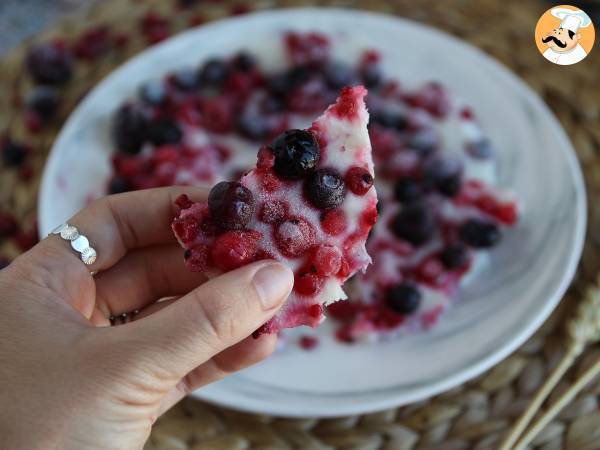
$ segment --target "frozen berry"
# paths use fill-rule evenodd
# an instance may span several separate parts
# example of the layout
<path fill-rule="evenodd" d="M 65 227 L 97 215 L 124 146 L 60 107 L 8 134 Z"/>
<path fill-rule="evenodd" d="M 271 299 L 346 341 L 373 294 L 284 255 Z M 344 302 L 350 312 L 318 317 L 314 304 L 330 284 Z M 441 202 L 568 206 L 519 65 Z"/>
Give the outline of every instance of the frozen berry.
<path fill-rule="evenodd" d="M 306 273 L 295 278 L 294 287 L 295 291 L 302 295 L 309 296 L 313 296 L 319 293 L 322 288 L 324 283 L 324 279 L 320 276 L 316 274 L 312 273 Z"/>
<path fill-rule="evenodd" d="M 173 75 L 173 82 L 177 88 L 183 91 L 192 91 L 197 87 L 198 83 L 198 77 L 195 71 L 189 68 L 180 70 Z"/>
<path fill-rule="evenodd" d="M 405 114 L 399 111 L 395 111 L 387 109 L 374 109 L 370 115 L 370 119 L 372 123 L 376 123 L 384 127 L 396 129 L 400 131 L 405 129 L 407 125 L 407 120 Z"/>
<path fill-rule="evenodd" d="M 5 164 L 10 167 L 19 167 L 24 162 L 26 157 L 27 157 L 28 151 L 27 147 L 21 144 L 11 140 L 6 140 L 2 146 L 2 158 Z"/>
<path fill-rule="evenodd" d="M 288 208 L 286 204 L 280 201 L 271 201 L 263 204 L 263 205 L 260 211 L 259 217 L 262 222 L 270 224 L 275 224 L 281 222 L 285 217 L 288 211 Z"/>
<path fill-rule="evenodd" d="M 116 194 L 126 192 L 132 190 L 132 189 L 128 181 L 124 177 L 114 176 L 110 182 L 108 190 L 109 194 Z"/>
<path fill-rule="evenodd" d="M 43 44 L 31 48 L 28 53 L 26 60 L 26 64 L 27 68 L 35 80 L 40 83 L 55 84 L 63 84 L 71 79 L 73 71 L 73 58 L 70 52 L 65 48 L 61 46 L 50 44 Z"/>
<path fill-rule="evenodd" d="M 319 345 L 319 341 L 317 337 L 304 335 L 306 336 L 302 336 L 299 340 L 299 344 L 302 349 L 307 350 L 312 350 L 318 346 Z"/>
<path fill-rule="evenodd" d="M 233 68 L 239 71 L 244 72 L 248 72 L 256 66 L 256 58 L 246 51 L 242 51 L 233 57 L 232 64 Z"/>
<path fill-rule="evenodd" d="M 243 114 L 240 118 L 238 124 L 238 129 L 241 135 L 253 140 L 261 140 L 265 139 L 269 131 L 268 126 L 264 118 L 254 115 L 247 114 Z"/>
<path fill-rule="evenodd" d="M 342 203 L 346 193 L 346 187 L 343 179 L 338 173 L 331 169 L 320 169 L 309 176 L 304 183 L 304 193 L 309 202 L 315 207 L 322 210 L 331 210 L 336 208 Z"/>
<path fill-rule="evenodd" d="M 468 251 L 466 247 L 461 244 L 457 243 L 455 244 L 451 244 L 447 246 L 441 251 L 440 255 L 440 259 L 444 265 L 448 269 L 460 269 L 464 267 L 467 263 L 469 259 Z"/>
<path fill-rule="evenodd" d="M 485 159 L 489 158 L 493 155 L 493 151 L 491 143 L 489 139 L 484 138 L 468 144 L 467 143 L 466 149 L 468 154 L 474 158 L 479 159 Z"/>
<path fill-rule="evenodd" d="M 361 196 L 367 193 L 372 186 L 374 181 L 373 177 L 367 169 L 355 166 L 350 168 L 346 174 L 345 179 L 346 184 L 351 192 L 357 195 Z"/>
<path fill-rule="evenodd" d="M 119 109 L 116 114 L 113 121 L 113 136 L 119 151 L 129 154 L 135 154 L 139 153 L 147 135 L 149 123 L 149 117 L 147 111 L 135 104 L 126 104 Z"/>
<path fill-rule="evenodd" d="M 394 187 L 394 195 L 397 200 L 401 202 L 410 202 L 417 199 L 421 196 L 421 188 L 419 184 L 416 180 L 409 178 L 401 178 L 396 181 Z"/>
<path fill-rule="evenodd" d="M 41 119 L 46 120 L 50 119 L 56 112 L 58 108 L 60 98 L 57 90 L 51 87 L 45 86 L 38 86 L 32 91 L 27 100 L 27 107 L 38 115 Z"/>
<path fill-rule="evenodd" d="M 229 70 L 228 64 L 221 59 L 213 58 L 205 62 L 201 68 L 199 74 L 199 79 L 202 85 L 211 86 L 218 86 L 224 81 L 228 74 Z"/>
<path fill-rule="evenodd" d="M 420 130 L 414 133 L 408 140 L 407 147 L 411 149 L 416 151 L 421 157 L 425 157 L 429 155 L 438 148 L 440 141 L 438 134 L 432 130 L 428 129 L 423 129 L 425 130 Z"/>
<path fill-rule="evenodd" d="M 275 162 L 274 169 L 277 174 L 285 179 L 300 179 L 305 177 L 314 171 L 319 161 L 320 155 L 320 149 L 315 137 L 310 131 L 302 130 L 288 130 L 277 137 L 272 144 L 275 156 Z"/>
<path fill-rule="evenodd" d="M 347 221 L 344 212 L 341 210 L 332 210 L 324 213 L 321 219 L 321 224 L 325 233 L 336 236 L 342 233 L 346 230 L 347 226 Z"/>
<path fill-rule="evenodd" d="M 217 221 L 223 229 L 230 230 L 239 230 L 244 228 L 249 222 L 254 211 L 254 202 L 252 192 L 237 182 L 229 182 L 223 181 L 214 186 L 211 190 L 208 197 L 208 203 L 211 214 Z"/>
<path fill-rule="evenodd" d="M 157 146 L 168 144 L 177 144 L 181 141 L 183 134 L 179 125 L 174 120 L 165 118 L 153 122 L 149 125 L 148 132 L 148 139 Z"/>
<path fill-rule="evenodd" d="M 275 233 L 275 241 L 280 251 L 287 257 L 295 257 L 300 256 L 306 252 L 314 243 L 316 233 L 311 224 L 302 218 L 292 218 L 278 224 Z"/>
<path fill-rule="evenodd" d="M 253 231 L 228 231 L 217 238 L 211 250 L 211 257 L 214 263 L 222 270 L 232 270 L 254 261 L 258 250 L 258 241 L 260 238 L 260 233 Z"/>
<path fill-rule="evenodd" d="M 159 106 L 163 105 L 167 98 L 166 90 L 161 81 L 151 81 L 141 86 L 139 93 L 141 99 L 146 103 L 152 106 Z"/>
<path fill-rule="evenodd" d="M 391 309 L 399 314 L 408 315 L 414 313 L 419 308 L 421 301 L 421 294 L 414 284 L 407 282 L 403 282 L 392 287 L 388 292 L 386 300 L 386 305 Z"/>
<path fill-rule="evenodd" d="M 333 89 L 338 90 L 346 86 L 353 85 L 356 81 L 354 73 L 350 67 L 344 64 L 338 62 L 329 64 L 324 68 L 323 73 L 328 86 Z"/>
<path fill-rule="evenodd" d="M 369 89 L 373 88 L 377 86 L 381 83 L 382 79 L 382 73 L 380 68 L 378 64 L 374 63 L 370 63 L 364 65 L 360 71 L 361 78 L 365 86 Z"/>
<path fill-rule="evenodd" d="M 341 252 L 337 247 L 330 245 L 321 245 L 313 250 L 313 254 L 311 260 L 317 274 L 324 276 L 331 276 L 337 274 L 339 271 L 341 266 L 342 256 Z"/>
<path fill-rule="evenodd" d="M 396 236 L 409 242 L 415 245 L 420 245 L 426 242 L 433 236 L 435 229 L 435 218 L 433 213 L 429 207 L 423 203 L 415 203 L 404 206 L 392 222 L 392 229 Z"/>
<path fill-rule="evenodd" d="M 186 265 L 191 271 L 196 272 L 204 272 L 209 266 L 209 262 L 210 256 L 208 247 L 202 244 L 200 244 L 190 249 L 186 249 L 184 253 L 184 258 Z"/>
<path fill-rule="evenodd" d="M 330 47 L 329 39 L 324 35 L 316 33 L 298 33 L 290 32 L 285 35 L 285 42 L 288 54 L 293 64 L 297 66 L 316 66 L 325 62 L 329 59 Z"/>
<path fill-rule="evenodd" d="M 424 175 L 427 183 L 431 185 L 444 195 L 450 197 L 455 196 L 460 189 L 462 182 L 462 172 L 463 168 L 461 162 L 457 159 L 446 155 L 444 156 L 437 156 L 432 158 L 425 163 L 424 170 Z"/>
<path fill-rule="evenodd" d="M 468 245 L 475 248 L 487 248 L 495 246 L 500 241 L 501 235 L 500 231 L 496 225 L 490 222 L 478 219 L 470 219 L 460 226 L 459 233 L 462 240 Z"/>

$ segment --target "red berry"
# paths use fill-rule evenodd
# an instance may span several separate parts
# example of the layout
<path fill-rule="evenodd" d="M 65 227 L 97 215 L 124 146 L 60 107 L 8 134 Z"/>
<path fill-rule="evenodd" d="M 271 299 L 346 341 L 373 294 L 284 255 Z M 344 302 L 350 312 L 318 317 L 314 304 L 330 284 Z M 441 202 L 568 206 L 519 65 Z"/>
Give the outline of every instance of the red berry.
<path fill-rule="evenodd" d="M 359 310 L 358 304 L 348 301 L 338 301 L 327 306 L 327 311 L 329 316 L 338 320 L 349 320 L 355 317 Z"/>
<path fill-rule="evenodd" d="M 306 350 L 311 350 L 317 347 L 319 343 L 319 342 L 318 338 L 311 336 L 305 336 L 307 335 L 300 337 L 299 343 L 300 347 Z"/>
<path fill-rule="evenodd" d="M 340 269 L 337 274 L 337 277 L 345 281 L 349 276 L 350 274 L 350 266 L 348 262 L 345 258 L 342 258 L 341 262 Z"/>
<path fill-rule="evenodd" d="M 424 282 L 431 284 L 435 286 L 441 285 L 444 281 L 446 272 L 443 264 L 438 258 L 434 257 L 430 257 L 423 262 L 418 268 L 419 276 Z"/>
<path fill-rule="evenodd" d="M 185 244 L 192 242 L 198 235 L 200 229 L 198 220 L 192 216 L 186 216 L 184 217 L 180 217 L 175 219 L 172 226 L 175 234 L 178 238 L 180 240 Z"/>
<path fill-rule="evenodd" d="M 497 207 L 495 213 L 496 217 L 504 224 L 511 225 L 515 224 L 518 218 L 518 208 L 515 202 L 511 202 L 509 203 L 502 204 Z"/>
<path fill-rule="evenodd" d="M 83 59 L 92 60 L 101 56 L 105 53 L 110 50 L 114 42 L 114 39 L 109 29 L 106 25 L 100 25 L 87 30 L 80 35 L 75 42 L 73 49 L 74 54 L 79 58 Z"/>
<path fill-rule="evenodd" d="M 323 311 L 321 305 L 319 304 L 314 304 L 308 307 L 308 315 L 318 320 L 321 316 Z"/>
<path fill-rule="evenodd" d="M 211 257 L 216 266 L 224 270 L 232 270 L 247 264 L 253 262 L 258 251 L 258 242 L 261 236 L 260 232 L 254 231 L 230 231 L 219 236 L 214 243 L 211 252 Z"/>
<path fill-rule="evenodd" d="M 223 98 L 216 97 L 210 99 L 204 100 L 201 105 L 202 122 L 207 129 L 216 133 L 224 133 L 228 132 L 232 129 L 233 119 L 232 112 L 229 105 Z"/>
<path fill-rule="evenodd" d="M 322 245 L 313 250 L 312 263 L 318 275 L 327 276 L 332 276 L 340 271 L 342 257 L 341 252 L 338 248 L 331 245 Z"/>
<path fill-rule="evenodd" d="M 378 214 L 376 206 L 366 209 L 361 215 L 360 220 L 361 228 L 368 229 L 370 230 L 375 224 L 377 222 Z"/>
<path fill-rule="evenodd" d="M 285 43 L 289 57 L 294 65 L 298 66 L 311 65 L 318 65 L 328 61 L 330 54 L 330 42 L 326 36 L 316 33 L 309 33 L 303 34 L 291 32 L 285 35 Z"/>
<path fill-rule="evenodd" d="M 288 206 L 286 203 L 279 201 L 273 201 L 264 203 L 260 211 L 259 217 L 262 222 L 270 224 L 275 224 L 280 222 L 284 219 L 287 214 L 288 210 Z"/>
<path fill-rule="evenodd" d="M 294 285 L 294 290 L 302 295 L 309 296 L 313 296 L 320 292 L 323 286 L 324 279 L 320 276 L 316 274 L 312 273 L 307 273 L 296 277 Z"/>
<path fill-rule="evenodd" d="M 313 227 L 309 222 L 302 218 L 298 217 L 289 219 L 279 224 L 276 229 L 275 234 L 275 241 L 280 251 L 287 257 L 295 257 L 300 256 L 308 250 L 314 243 L 316 233 Z"/>
<path fill-rule="evenodd" d="M 267 172 L 263 174 L 261 180 L 261 184 L 264 189 L 268 192 L 274 192 L 281 187 L 281 182 L 277 176 L 272 172 Z"/>
<path fill-rule="evenodd" d="M 322 216 L 321 222 L 323 229 L 327 234 L 331 235 L 336 236 L 344 232 L 347 227 L 347 223 L 346 219 L 345 214 L 342 210 L 334 210 L 328 211 Z"/>
<path fill-rule="evenodd" d="M 275 156 L 272 149 L 268 146 L 264 146 L 260 148 L 257 157 L 257 169 L 270 169 L 273 167 L 275 160 Z"/>
<path fill-rule="evenodd" d="M 347 186 L 351 192 L 357 195 L 361 196 L 367 193 L 372 186 L 374 181 L 373 177 L 367 169 L 355 166 L 349 169 L 345 176 L 345 181 Z"/>
<path fill-rule="evenodd" d="M 196 272 L 204 272 L 208 268 L 209 264 L 209 250 L 207 246 L 201 244 L 190 249 L 187 249 L 184 253 L 184 257 L 186 265 L 191 271 Z"/>
<path fill-rule="evenodd" d="M 181 194 L 175 201 L 176 205 L 180 207 L 183 211 L 183 209 L 187 209 L 192 206 L 193 203 L 186 194 Z"/>

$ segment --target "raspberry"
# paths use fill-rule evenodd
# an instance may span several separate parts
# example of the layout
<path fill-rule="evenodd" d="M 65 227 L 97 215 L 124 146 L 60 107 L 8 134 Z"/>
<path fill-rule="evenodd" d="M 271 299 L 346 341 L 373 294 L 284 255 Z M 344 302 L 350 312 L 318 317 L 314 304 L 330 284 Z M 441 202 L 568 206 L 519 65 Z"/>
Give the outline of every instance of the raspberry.
<path fill-rule="evenodd" d="M 341 91 L 338 101 L 333 107 L 333 111 L 335 111 L 340 118 L 345 118 L 349 120 L 357 120 L 358 114 L 356 97 L 359 96 L 365 95 L 366 91 L 365 87 L 344 87 Z"/>
<path fill-rule="evenodd" d="M 277 191 L 280 187 L 282 183 L 273 172 L 267 172 L 262 175 L 261 180 L 261 184 L 264 189 L 268 192 L 273 192 Z"/>
<path fill-rule="evenodd" d="M 185 251 L 184 253 L 184 257 L 186 265 L 191 271 L 196 272 L 204 272 L 208 268 L 209 264 L 209 251 L 207 246 L 201 244 Z"/>
<path fill-rule="evenodd" d="M 288 54 L 294 65 L 298 66 L 313 65 L 313 66 L 320 65 L 328 60 L 330 56 L 330 42 L 326 36 L 316 33 L 309 33 L 303 34 L 290 32 L 285 35 L 285 42 Z"/>
<path fill-rule="evenodd" d="M 259 216 L 260 220 L 265 223 L 271 224 L 275 224 L 280 222 L 284 219 L 288 212 L 288 206 L 285 202 L 275 201 L 273 202 L 268 202 L 264 203 L 261 209 Z"/>
<path fill-rule="evenodd" d="M 225 271 L 232 270 L 247 264 L 253 262 L 258 251 L 258 241 L 262 235 L 256 231 L 229 231 L 219 236 L 214 243 L 211 252 L 211 257 L 216 266 Z"/>
<path fill-rule="evenodd" d="M 321 223 L 323 229 L 327 234 L 335 236 L 340 234 L 344 232 L 347 227 L 347 223 L 344 211 L 340 210 L 331 210 L 333 211 L 328 211 L 322 216 Z"/>
<path fill-rule="evenodd" d="M 226 102 L 223 98 L 215 97 L 215 98 L 204 100 L 201 105 L 201 111 L 203 124 L 207 129 L 216 133 L 225 133 L 231 131 L 233 124 L 232 112 Z"/>
<path fill-rule="evenodd" d="M 275 237 L 276 243 L 279 249 L 285 256 L 292 257 L 300 256 L 308 250 L 313 244 L 316 236 L 316 232 L 310 223 L 304 219 L 299 217 L 286 220 L 279 224 L 275 232 Z"/>
<path fill-rule="evenodd" d="M 359 306 L 357 303 L 348 301 L 337 301 L 327 306 L 327 311 L 329 316 L 338 320 L 349 320 L 355 317 L 359 311 Z"/>
<path fill-rule="evenodd" d="M 183 243 L 189 243 L 193 241 L 197 236 L 200 230 L 199 223 L 194 217 L 190 216 L 186 216 L 184 217 L 175 219 L 173 223 L 173 229 L 175 233 L 178 237 Z"/>
<path fill-rule="evenodd" d="M 267 146 L 264 146 L 259 149 L 257 156 L 257 169 L 269 169 L 273 167 L 275 160 L 275 156 L 271 148 Z"/>
<path fill-rule="evenodd" d="M 323 278 L 316 274 L 312 273 L 307 273 L 296 277 L 295 281 L 294 286 L 295 291 L 302 295 L 309 296 L 311 297 L 317 294 L 322 289 L 323 283 Z"/>
<path fill-rule="evenodd" d="M 324 276 L 329 276 L 334 275 L 339 272 L 341 266 L 342 256 L 340 251 L 338 248 L 331 245 L 321 245 L 314 250 L 311 261 L 315 269 L 317 274 Z"/>

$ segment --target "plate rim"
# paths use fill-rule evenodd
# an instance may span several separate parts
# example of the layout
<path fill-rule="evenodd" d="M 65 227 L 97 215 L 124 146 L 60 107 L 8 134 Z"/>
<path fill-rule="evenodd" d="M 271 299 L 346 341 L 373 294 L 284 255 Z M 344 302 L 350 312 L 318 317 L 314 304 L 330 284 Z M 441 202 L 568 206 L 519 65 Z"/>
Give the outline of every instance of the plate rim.
<path fill-rule="evenodd" d="M 53 168 L 59 163 L 58 149 L 77 123 L 77 117 L 83 106 L 101 86 L 120 74 L 128 70 L 130 66 L 178 40 L 199 32 L 199 28 L 207 34 L 226 23 L 254 20 L 258 16 L 288 16 L 297 12 L 305 14 L 345 15 L 358 19 L 387 22 L 396 26 L 407 26 L 420 28 L 424 32 L 436 35 L 464 48 L 485 64 L 496 70 L 512 84 L 519 97 L 528 101 L 555 131 L 558 144 L 568 166 L 576 192 L 576 217 L 572 248 L 568 256 L 568 262 L 557 287 L 535 316 L 512 339 L 505 342 L 493 353 L 437 383 L 433 383 L 413 394 L 400 394 L 401 398 L 392 395 L 384 399 L 365 400 L 361 397 L 360 402 L 350 403 L 326 410 L 312 411 L 298 410 L 280 403 L 264 403 L 251 398 L 239 398 L 239 402 L 218 398 L 218 389 L 203 388 L 194 392 L 192 396 L 215 404 L 243 411 L 289 417 L 333 417 L 362 414 L 399 406 L 428 398 L 464 383 L 494 366 L 523 344 L 542 324 L 559 303 L 575 275 L 584 246 L 587 222 L 587 197 L 583 175 L 574 148 L 563 127 L 554 114 L 535 92 L 507 67 L 480 49 L 465 41 L 432 26 L 401 17 L 368 11 L 333 7 L 311 7 L 307 8 L 287 8 L 257 11 L 238 17 L 229 17 L 178 33 L 160 44 L 147 48 L 119 66 L 99 81 L 85 99 L 72 111 L 53 144 L 46 162 L 38 195 L 38 220 L 40 224 L 40 238 L 52 224 L 45 223 L 44 205 L 50 204 L 46 198 Z M 369 393 L 360 393 L 363 397 Z"/>

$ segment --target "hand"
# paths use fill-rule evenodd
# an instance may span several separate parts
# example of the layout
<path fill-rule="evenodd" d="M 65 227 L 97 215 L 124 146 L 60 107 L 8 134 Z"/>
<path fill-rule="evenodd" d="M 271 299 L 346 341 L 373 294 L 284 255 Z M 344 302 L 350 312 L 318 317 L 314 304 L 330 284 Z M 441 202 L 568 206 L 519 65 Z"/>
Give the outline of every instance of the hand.
<path fill-rule="evenodd" d="M 142 448 L 157 417 L 191 391 L 263 359 L 273 351 L 276 337 L 268 335 L 255 340 L 248 336 L 275 313 L 288 296 L 293 284 L 293 273 L 286 267 L 273 261 L 257 262 L 207 281 L 203 275 L 192 273 L 184 267 L 181 249 L 176 242 L 169 226 L 175 212 L 174 199 L 183 192 L 198 200 L 206 199 L 207 191 L 195 188 L 164 188 L 106 197 L 80 212 L 68 222 L 88 237 L 99 256 L 93 265 L 85 266 L 67 242 L 55 235 L 45 239 L 0 272 L 0 432 L 5 449 L 137 449 Z M 130 323 L 111 327 L 108 318 L 139 310 Z M 94 278 L 88 270 L 100 271 Z"/>

